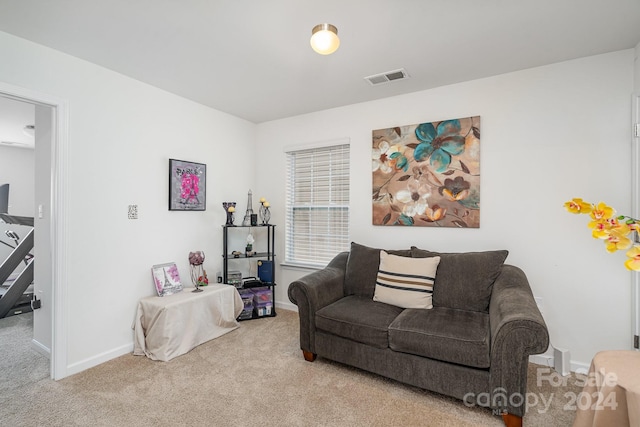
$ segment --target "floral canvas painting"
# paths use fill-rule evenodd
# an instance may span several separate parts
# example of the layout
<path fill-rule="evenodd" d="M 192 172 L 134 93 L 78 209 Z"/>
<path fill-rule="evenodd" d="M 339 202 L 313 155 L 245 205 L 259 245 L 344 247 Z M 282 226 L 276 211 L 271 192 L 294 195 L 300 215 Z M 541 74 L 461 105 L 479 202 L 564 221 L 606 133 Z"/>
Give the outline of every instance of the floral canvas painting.
<path fill-rule="evenodd" d="M 170 159 L 169 166 L 169 210 L 189 210 L 202 211 L 206 210 L 206 165 L 198 163 L 172 159 Z"/>
<path fill-rule="evenodd" d="M 479 228 L 480 210 L 480 116 L 470 117 L 375 130 L 372 133 L 372 168 L 373 172 L 372 209 L 374 225 L 424 226 L 437 227 Z"/>

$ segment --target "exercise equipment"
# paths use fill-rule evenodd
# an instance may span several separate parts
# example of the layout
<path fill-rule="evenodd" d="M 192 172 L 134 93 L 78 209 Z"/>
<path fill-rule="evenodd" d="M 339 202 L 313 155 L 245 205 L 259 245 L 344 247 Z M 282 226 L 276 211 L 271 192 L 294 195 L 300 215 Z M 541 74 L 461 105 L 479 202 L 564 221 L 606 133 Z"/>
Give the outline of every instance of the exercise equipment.
<path fill-rule="evenodd" d="M 0 240 L 3 244 L 12 248 L 13 250 L 9 256 L 4 260 L 0 266 L 0 318 L 32 311 L 33 307 L 32 301 L 33 297 L 33 292 L 28 292 L 29 286 L 33 284 L 34 258 L 30 252 L 34 246 L 34 221 L 32 217 L 25 217 L 10 215 L 4 213 L 0 213 L 0 219 L 5 223 L 22 225 L 32 227 L 21 242 L 17 232 L 10 230 L 6 231 L 5 235 L 15 242 L 15 246 L 4 241 Z M 8 280 L 11 275 L 22 262 L 26 265 L 14 280 Z"/>

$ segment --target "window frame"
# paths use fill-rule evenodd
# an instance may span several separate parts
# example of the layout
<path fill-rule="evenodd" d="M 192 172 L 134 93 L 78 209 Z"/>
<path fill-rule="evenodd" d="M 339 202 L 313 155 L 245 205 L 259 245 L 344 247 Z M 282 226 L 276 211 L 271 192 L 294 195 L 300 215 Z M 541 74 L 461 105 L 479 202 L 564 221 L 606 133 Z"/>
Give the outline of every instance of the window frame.
<path fill-rule="evenodd" d="M 283 266 L 317 269 L 324 268 L 332 258 L 340 252 L 348 249 L 350 244 L 350 170 L 349 166 L 350 162 L 351 144 L 348 138 L 339 139 L 312 144 L 285 147 L 286 165 L 285 218 L 284 259 Z M 328 200 L 312 200 L 301 203 L 296 203 L 295 196 L 295 179 L 296 169 L 291 156 L 300 155 L 305 157 L 305 153 L 316 152 L 321 155 L 332 149 L 342 150 L 341 157 L 335 161 L 347 163 L 341 169 L 337 175 L 333 175 L 334 168 L 330 170 L 329 178 L 330 183 L 324 187 L 320 186 L 320 192 L 323 188 L 332 193 L 332 182 L 336 179 L 343 181 L 343 185 L 337 193 L 346 196 L 346 204 L 344 198 L 334 199 L 331 193 Z M 327 249 L 337 251 L 332 255 L 323 256 L 316 263 L 309 258 L 319 253 L 318 248 L 311 247 L 306 250 L 301 250 L 303 258 L 295 257 L 296 249 L 292 247 L 295 237 L 295 212 L 298 208 L 300 211 L 309 210 L 312 214 L 315 209 L 325 209 L 342 212 L 331 220 L 331 214 L 327 214 L 326 226 L 330 228 L 334 224 L 338 227 L 342 227 L 341 234 L 335 232 L 325 234 L 329 241 L 337 240 L 334 244 L 322 244 L 325 254 Z M 308 245 L 313 239 L 313 233 L 308 231 L 306 244 Z M 317 178 L 312 177 L 310 185 L 317 189 L 314 182 Z M 330 160 L 326 165 L 331 168 L 334 161 Z M 307 225 L 309 226 L 315 224 L 311 218 Z M 346 226 L 343 224 L 346 217 Z M 305 232 L 299 233 L 304 236 Z"/>

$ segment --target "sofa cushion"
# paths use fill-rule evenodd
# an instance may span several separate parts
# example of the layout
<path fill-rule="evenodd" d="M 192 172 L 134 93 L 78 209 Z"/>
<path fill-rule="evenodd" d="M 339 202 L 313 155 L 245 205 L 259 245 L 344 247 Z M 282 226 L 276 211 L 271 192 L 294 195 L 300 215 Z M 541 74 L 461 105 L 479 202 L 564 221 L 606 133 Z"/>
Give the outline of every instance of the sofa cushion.
<path fill-rule="evenodd" d="M 412 308 L 431 309 L 433 286 L 440 257 L 418 258 L 411 258 L 393 255 L 381 249 L 380 254 L 380 262 L 373 300 L 405 308 Z"/>
<path fill-rule="evenodd" d="M 427 251 L 412 246 L 412 256 L 417 258 L 439 256 L 440 261 L 433 291 L 433 307 L 444 307 L 483 312 L 488 312 L 493 283 L 501 272 L 503 264 L 508 254 L 507 250 L 501 250 L 481 252 L 455 253 L 442 253 Z"/>
<path fill-rule="evenodd" d="M 374 301 L 370 298 L 353 295 L 345 297 L 317 311 L 315 316 L 316 328 L 338 336 L 380 348 L 388 348 L 388 327 L 403 309 L 398 307 Z"/>
<path fill-rule="evenodd" d="M 389 327 L 389 346 L 392 350 L 421 356 L 448 362 L 479 368 L 490 368 L 490 338 L 489 315 L 485 313 L 440 307 L 435 307 L 431 310 L 406 309 L 395 319 Z"/>
<path fill-rule="evenodd" d="M 352 242 L 345 272 L 345 295 L 356 295 L 368 297 L 369 299 L 373 298 L 380 259 L 380 249 L 372 248 Z M 395 255 L 410 257 L 412 256 L 411 250 L 389 250 L 388 253 Z"/>

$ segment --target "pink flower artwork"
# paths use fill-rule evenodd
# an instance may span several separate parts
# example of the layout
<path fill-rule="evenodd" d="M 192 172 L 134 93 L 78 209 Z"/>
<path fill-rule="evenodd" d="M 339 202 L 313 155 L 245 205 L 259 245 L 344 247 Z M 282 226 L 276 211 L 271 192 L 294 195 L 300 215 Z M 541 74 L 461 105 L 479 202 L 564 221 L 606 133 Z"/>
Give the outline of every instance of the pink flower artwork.
<path fill-rule="evenodd" d="M 152 275 L 154 283 L 158 296 L 164 296 L 174 294 L 180 292 L 183 288 L 177 267 L 175 263 L 167 263 L 163 264 L 155 265 L 152 268 Z"/>
<path fill-rule="evenodd" d="M 167 273 L 170 275 L 172 282 L 177 283 L 181 282 L 180 281 L 180 279 L 177 267 L 174 263 L 172 266 L 167 269 Z"/>
<path fill-rule="evenodd" d="M 206 165 L 197 163 L 170 159 L 170 185 L 169 210 L 206 210 Z"/>
<path fill-rule="evenodd" d="M 163 287 L 163 285 L 158 278 L 159 277 L 154 277 L 155 284 L 158 295 L 162 295 Z"/>
<path fill-rule="evenodd" d="M 198 203 L 199 187 L 199 178 L 195 175 L 188 173 L 183 175 L 182 179 L 181 188 L 181 198 L 185 200 L 186 203 Z"/>

